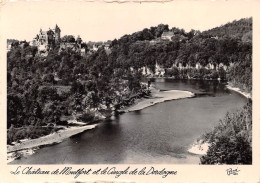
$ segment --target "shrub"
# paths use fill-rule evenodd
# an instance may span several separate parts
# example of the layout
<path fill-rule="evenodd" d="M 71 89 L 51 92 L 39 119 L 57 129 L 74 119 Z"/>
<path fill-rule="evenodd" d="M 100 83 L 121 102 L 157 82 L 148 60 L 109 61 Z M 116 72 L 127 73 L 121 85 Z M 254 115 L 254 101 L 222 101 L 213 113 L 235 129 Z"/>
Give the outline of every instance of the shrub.
<path fill-rule="evenodd" d="M 22 139 L 28 138 L 33 139 L 50 134 L 52 131 L 53 133 L 52 127 L 46 127 L 36 126 L 30 125 L 30 126 L 18 128 L 14 128 L 13 126 L 10 127 L 7 132 L 7 144 L 11 144 L 12 142 L 16 142 Z"/>
<path fill-rule="evenodd" d="M 81 115 L 77 117 L 77 120 L 85 122 L 90 122 L 94 120 L 95 118 L 95 117 L 94 113 L 88 112 L 86 112 Z"/>

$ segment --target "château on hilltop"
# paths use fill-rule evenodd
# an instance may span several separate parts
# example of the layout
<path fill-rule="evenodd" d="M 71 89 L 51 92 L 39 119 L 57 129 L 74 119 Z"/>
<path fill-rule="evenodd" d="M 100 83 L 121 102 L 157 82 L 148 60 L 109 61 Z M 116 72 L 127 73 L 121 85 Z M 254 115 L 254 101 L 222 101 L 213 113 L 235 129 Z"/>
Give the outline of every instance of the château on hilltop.
<path fill-rule="evenodd" d="M 81 56 L 84 56 L 86 54 L 86 50 L 87 46 L 86 45 L 82 43 L 82 40 L 79 35 L 76 40 L 75 40 L 73 36 L 69 37 L 70 36 L 64 36 L 62 40 L 61 37 L 61 30 L 57 24 L 56 25 L 54 29 L 50 29 L 47 31 L 43 31 L 41 28 L 39 34 L 36 35 L 36 36 L 30 44 L 32 45 L 30 46 L 35 46 L 38 48 L 38 52 L 40 55 L 47 56 L 48 52 L 48 51 L 52 49 L 54 45 L 59 45 L 60 47 L 59 52 L 68 48 L 72 49 L 72 50 L 77 52 L 81 54 Z"/>
<path fill-rule="evenodd" d="M 61 30 L 60 29 L 57 24 L 56 25 L 55 29 L 50 29 L 47 31 L 42 31 L 42 29 L 40 29 L 40 33 L 36 35 L 37 36 L 33 39 L 32 44 L 34 46 L 38 46 L 42 45 L 49 46 L 52 44 L 57 44 L 59 43 L 61 38 L 60 37 Z"/>
<path fill-rule="evenodd" d="M 65 50 L 70 49 L 78 53 L 82 56 L 89 54 L 95 53 L 99 48 L 104 48 L 107 54 L 111 53 L 110 47 L 111 45 L 106 42 L 107 43 L 98 42 L 98 43 L 90 41 L 88 44 L 84 42 L 83 41 L 79 35 L 78 35 L 76 39 L 75 39 L 73 35 L 65 35 L 61 38 L 61 30 L 57 23 L 54 29 L 44 30 L 40 29 L 39 33 L 34 37 L 32 41 L 28 42 L 24 40 L 25 41 L 20 41 L 13 39 L 7 39 L 7 51 L 10 51 L 12 47 L 16 47 L 18 46 L 22 48 L 23 48 L 29 45 L 37 48 L 37 54 L 40 56 L 47 56 L 49 51 L 54 49 L 55 48 L 59 47 L 59 49 L 58 53 Z"/>

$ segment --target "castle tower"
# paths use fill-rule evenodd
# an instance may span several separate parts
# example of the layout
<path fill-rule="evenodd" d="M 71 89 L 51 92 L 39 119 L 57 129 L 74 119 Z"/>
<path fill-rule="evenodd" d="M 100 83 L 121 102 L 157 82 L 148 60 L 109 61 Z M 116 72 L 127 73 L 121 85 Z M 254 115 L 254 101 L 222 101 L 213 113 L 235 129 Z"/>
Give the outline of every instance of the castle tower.
<path fill-rule="evenodd" d="M 49 31 L 47 31 L 47 44 L 53 44 L 55 40 L 54 39 L 54 33 L 49 27 Z"/>
<path fill-rule="evenodd" d="M 58 43 L 60 40 L 60 34 L 61 30 L 60 29 L 57 25 L 56 23 L 55 32 L 55 43 Z"/>
<path fill-rule="evenodd" d="M 77 44 L 81 44 L 82 40 L 78 34 L 78 36 L 76 40 Z"/>

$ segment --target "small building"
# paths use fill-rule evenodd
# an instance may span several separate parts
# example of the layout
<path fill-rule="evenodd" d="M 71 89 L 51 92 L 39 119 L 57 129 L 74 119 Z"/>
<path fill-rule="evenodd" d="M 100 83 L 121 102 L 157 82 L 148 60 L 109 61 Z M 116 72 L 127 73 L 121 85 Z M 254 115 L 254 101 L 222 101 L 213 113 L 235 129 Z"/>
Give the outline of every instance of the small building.
<path fill-rule="evenodd" d="M 12 47 L 11 43 L 10 45 L 9 43 L 7 46 L 7 51 L 10 51 Z"/>
<path fill-rule="evenodd" d="M 86 49 L 85 48 L 81 48 L 80 51 L 81 56 L 85 56 L 86 54 Z"/>
<path fill-rule="evenodd" d="M 92 49 L 93 51 L 97 51 L 99 47 L 98 45 L 94 44 Z"/>
<path fill-rule="evenodd" d="M 173 36 L 174 38 L 174 33 L 171 31 L 164 31 L 162 35 L 161 34 L 161 39 L 166 40 L 170 40 L 170 42 Z"/>
<path fill-rule="evenodd" d="M 212 36 L 214 37 L 210 37 L 217 40 L 220 38 L 217 36 Z"/>
<path fill-rule="evenodd" d="M 104 47 L 105 50 L 110 50 L 110 45 L 109 44 L 105 44 Z"/>

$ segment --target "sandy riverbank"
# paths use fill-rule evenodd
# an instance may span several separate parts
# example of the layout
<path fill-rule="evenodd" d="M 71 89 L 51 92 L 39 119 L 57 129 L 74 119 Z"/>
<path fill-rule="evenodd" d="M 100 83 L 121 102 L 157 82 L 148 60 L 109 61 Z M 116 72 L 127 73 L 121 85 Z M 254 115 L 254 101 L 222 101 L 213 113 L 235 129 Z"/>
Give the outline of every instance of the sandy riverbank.
<path fill-rule="evenodd" d="M 17 154 L 24 156 L 30 155 L 34 153 L 38 148 L 40 146 L 48 145 L 61 142 L 65 139 L 82 132 L 91 129 L 95 128 L 97 124 L 91 125 L 87 125 L 81 126 L 83 125 L 81 122 L 77 122 L 70 119 L 69 123 L 80 125 L 80 126 L 78 126 L 66 128 L 55 133 L 50 134 L 36 139 L 29 139 L 21 140 L 21 142 L 14 145 L 13 146 L 9 145 L 7 147 L 8 158 L 7 159 L 8 162 L 12 161 L 18 157 L 19 157 Z M 121 110 L 121 112 L 128 112 L 133 111 L 140 110 L 158 103 L 171 100 L 178 99 L 193 97 L 194 95 L 193 93 L 186 91 L 173 90 L 165 91 L 161 91 L 151 87 L 151 97 L 149 98 L 138 99 L 135 103 L 134 105 L 124 108 L 126 109 Z"/>
<path fill-rule="evenodd" d="M 235 91 L 241 94 L 247 98 L 248 98 L 252 99 L 252 95 L 250 93 L 239 90 L 241 89 L 239 88 L 234 87 L 229 84 L 225 86 L 227 87 L 227 88 L 231 90 Z"/>
<path fill-rule="evenodd" d="M 140 110 L 153 105 L 166 101 L 178 99 L 187 98 L 193 97 L 194 95 L 192 92 L 186 91 L 175 90 L 163 91 L 158 90 L 154 88 L 151 88 L 151 96 L 150 98 L 146 98 L 140 99 L 134 104 L 119 111 L 122 112 L 128 112 Z"/>
<path fill-rule="evenodd" d="M 192 153 L 193 154 L 202 155 L 206 155 L 207 153 L 207 151 L 210 145 L 208 142 L 203 142 L 203 140 L 199 140 L 195 142 L 189 147 L 188 152 Z M 242 91 L 238 88 L 234 87 L 229 84 L 225 86 L 230 90 L 236 91 L 237 92 L 244 96 L 244 97 L 252 99 L 252 97 L 250 93 Z"/>
<path fill-rule="evenodd" d="M 50 134 L 46 136 L 41 137 L 36 139 L 31 139 L 25 140 L 20 143 L 16 143 L 16 144 L 12 146 L 10 145 L 7 146 L 7 150 L 8 156 L 7 161 L 9 162 L 17 158 L 13 152 L 15 152 L 19 151 L 19 153 L 23 155 L 26 154 L 33 154 L 33 148 L 39 147 L 40 146 L 49 145 L 55 143 L 59 143 L 65 139 L 70 137 L 74 135 L 82 132 L 88 130 L 95 128 L 97 124 L 93 124 L 95 125 L 91 125 L 72 127 L 66 128 L 55 133 Z"/>
<path fill-rule="evenodd" d="M 210 145 L 209 143 L 205 142 L 202 141 L 204 140 L 199 140 L 195 142 L 189 147 L 188 152 L 193 154 L 200 155 L 206 155 L 209 147 Z"/>

